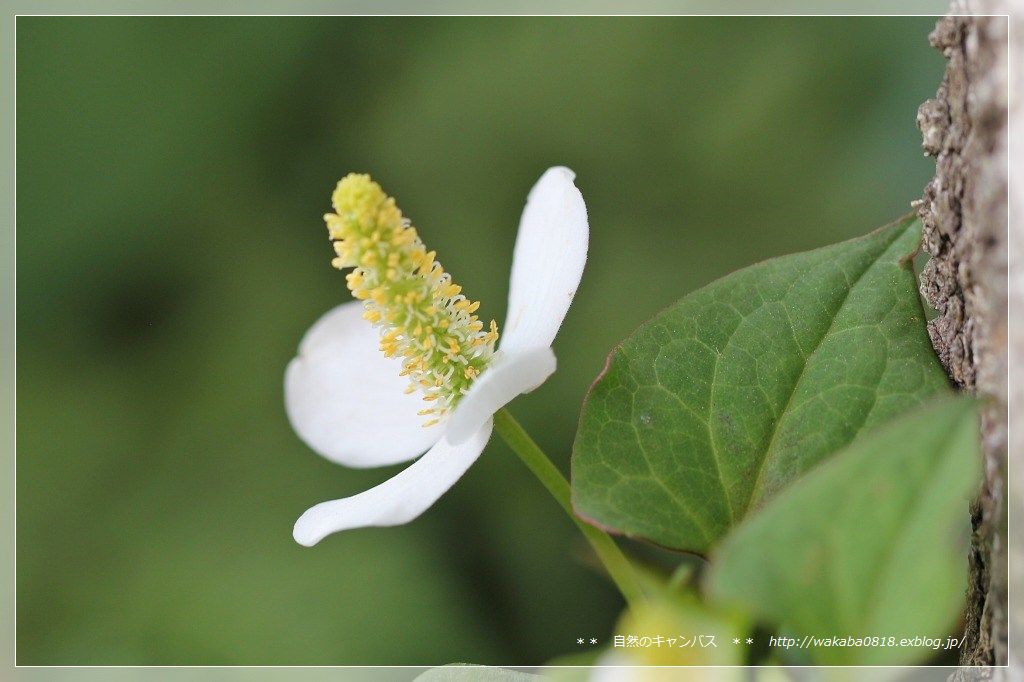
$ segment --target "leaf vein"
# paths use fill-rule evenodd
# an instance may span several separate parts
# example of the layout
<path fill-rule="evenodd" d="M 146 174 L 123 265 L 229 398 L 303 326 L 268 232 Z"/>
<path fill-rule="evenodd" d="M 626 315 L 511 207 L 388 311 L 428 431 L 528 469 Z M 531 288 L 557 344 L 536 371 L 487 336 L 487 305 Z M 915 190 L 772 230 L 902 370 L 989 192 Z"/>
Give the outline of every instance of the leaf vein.
<path fill-rule="evenodd" d="M 769 460 L 772 456 L 777 438 L 782 424 L 806 372 L 808 366 L 823 343 L 828 337 L 848 302 L 852 293 L 861 282 L 866 274 L 872 270 L 882 259 L 905 232 L 905 230 L 894 230 L 893 235 L 877 255 L 867 263 L 852 282 L 846 272 L 842 270 L 844 277 L 847 281 L 847 288 L 828 326 L 804 360 L 789 393 L 787 400 L 781 412 L 780 418 L 775 421 L 763 456 L 760 461 L 755 479 L 745 506 L 745 510 L 750 508 L 758 494 L 759 488 L 763 488 L 763 478 Z"/>

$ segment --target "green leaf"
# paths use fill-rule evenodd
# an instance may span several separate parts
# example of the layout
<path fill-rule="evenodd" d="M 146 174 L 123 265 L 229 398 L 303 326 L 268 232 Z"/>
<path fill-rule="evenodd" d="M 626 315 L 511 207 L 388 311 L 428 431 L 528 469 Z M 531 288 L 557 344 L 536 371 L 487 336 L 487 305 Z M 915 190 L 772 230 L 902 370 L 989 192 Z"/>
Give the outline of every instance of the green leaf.
<path fill-rule="evenodd" d="M 704 553 L 734 525 L 794 479 L 869 428 L 949 388 L 930 344 L 909 256 L 920 242 L 920 223 L 908 218 L 853 240 L 816 250 L 769 260 L 727 276 L 687 296 L 639 328 L 614 350 L 584 403 L 572 461 L 573 506 L 581 517 L 609 530 L 649 540 L 670 548 Z"/>
<path fill-rule="evenodd" d="M 919 662 L 935 652 L 925 645 L 900 644 L 900 638 L 931 637 L 945 642 L 963 602 L 967 565 L 967 543 L 970 532 L 968 502 L 980 483 L 980 457 L 975 403 L 971 399 L 940 400 L 873 431 L 801 479 L 732 533 L 715 553 L 707 583 L 711 597 L 776 624 L 802 642 L 802 637 L 893 637 L 897 641 L 880 646 L 816 646 L 805 650 L 817 663 L 897 665 Z"/>

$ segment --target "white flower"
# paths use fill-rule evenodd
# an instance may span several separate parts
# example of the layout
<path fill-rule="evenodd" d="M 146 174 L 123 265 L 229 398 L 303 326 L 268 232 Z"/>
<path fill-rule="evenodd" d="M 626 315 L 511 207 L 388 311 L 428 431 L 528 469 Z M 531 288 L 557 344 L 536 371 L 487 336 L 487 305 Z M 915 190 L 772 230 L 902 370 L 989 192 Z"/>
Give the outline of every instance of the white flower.
<path fill-rule="evenodd" d="M 321 503 L 307 510 L 294 525 L 295 541 L 310 547 L 331 533 L 359 527 L 400 525 L 416 518 L 445 493 L 479 457 L 490 438 L 494 413 L 518 395 L 537 388 L 554 372 L 556 364 L 551 345 L 575 294 L 585 264 L 589 232 L 585 204 L 573 181 L 574 173 L 563 166 L 548 169 L 531 190 L 520 223 L 513 259 L 507 317 L 498 348 L 491 356 L 485 344 L 494 342 L 472 315 L 482 369 L 478 375 L 467 365 L 468 391 L 452 401 L 453 409 L 419 410 L 424 396 L 410 393 L 402 374 L 410 374 L 409 362 L 399 356 L 387 357 L 380 351 L 384 335 L 366 320 L 380 320 L 370 304 L 352 300 L 326 313 L 307 332 L 285 373 L 285 404 L 291 424 L 303 441 L 324 457 L 350 467 L 384 466 L 423 456 L 394 477 L 369 490 L 347 498 Z M 364 261 L 336 242 L 340 267 Z M 477 308 L 458 294 L 447 304 L 472 312 Z M 439 424 L 424 428 L 422 412 L 436 413 Z M 458 290 L 438 264 L 439 285 Z M 419 258 L 430 258 L 421 273 L 431 269 L 434 254 L 419 252 Z M 362 275 L 350 275 L 349 284 L 355 293 Z M 333 238 L 337 227 L 331 221 L 339 216 L 327 215 Z M 386 208 L 402 218 L 391 199 Z"/>

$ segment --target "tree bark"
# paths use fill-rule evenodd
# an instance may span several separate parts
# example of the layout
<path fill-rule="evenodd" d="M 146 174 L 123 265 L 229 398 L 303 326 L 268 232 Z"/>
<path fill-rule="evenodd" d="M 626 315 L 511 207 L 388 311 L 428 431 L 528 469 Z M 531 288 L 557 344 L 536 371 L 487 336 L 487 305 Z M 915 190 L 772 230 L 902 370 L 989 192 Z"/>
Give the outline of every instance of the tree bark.
<path fill-rule="evenodd" d="M 928 39 L 949 61 L 936 97 L 921 105 L 917 118 L 926 154 L 936 157 L 936 172 L 916 206 L 924 227 L 924 247 L 930 257 L 921 275 L 921 294 L 940 314 L 928 325 L 932 343 L 953 381 L 965 391 L 976 392 L 982 400 L 983 485 L 971 508 L 973 532 L 969 561 L 970 576 L 965 617 L 965 643 L 961 651 L 961 665 L 1003 665 L 1019 663 L 1017 650 L 1008 650 L 1009 620 L 1021 617 L 1008 609 L 1007 509 L 1020 507 L 1020 497 L 1007 498 L 1008 408 L 1008 295 L 1016 305 L 1022 303 L 1020 272 L 1011 273 L 1015 287 L 1008 289 L 1008 253 L 1020 254 L 1019 238 L 1008 230 L 1007 196 L 1021 197 L 1019 185 L 1008 196 L 1008 116 L 1021 125 L 1020 106 L 1008 113 L 1008 24 L 1014 20 L 1015 37 L 1024 29 L 1016 18 L 964 15 L 1008 12 L 1009 0 L 954 2 L 951 15 L 941 19 Z M 989 673 L 995 679 L 1020 679 L 1019 671 L 993 669 Z M 1024 444 L 1015 433 L 1013 451 L 1018 458 Z M 1020 389 L 1015 389 L 1013 404 L 1019 405 Z M 1019 348 L 1014 349 L 1013 365 L 1020 360 Z M 1012 631 L 1021 632 L 1016 619 Z"/>

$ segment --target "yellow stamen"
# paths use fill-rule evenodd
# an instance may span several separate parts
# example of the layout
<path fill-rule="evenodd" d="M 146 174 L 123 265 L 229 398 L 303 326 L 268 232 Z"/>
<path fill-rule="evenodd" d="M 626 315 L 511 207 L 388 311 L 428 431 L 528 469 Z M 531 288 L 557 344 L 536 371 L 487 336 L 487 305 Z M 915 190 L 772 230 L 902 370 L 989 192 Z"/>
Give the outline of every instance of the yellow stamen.
<path fill-rule="evenodd" d="M 332 196 L 335 212 L 324 216 L 336 256 L 331 263 L 337 268 L 355 268 L 345 278 L 354 297 L 365 302 L 364 318 L 383 329 L 379 347 L 388 357 L 405 357 L 400 374 L 411 379 L 407 392 L 423 390 L 425 400 L 436 404 L 425 413 L 435 415 L 426 425 L 436 423 L 449 412 L 490 362 L 498 336 L 496 323 L 492 320 L 487 331 L 475 314 L 480 304 L 467 299 L 436 259 L 436 252 L 425 249 L 416 231 L 402 215 L 394 200 L 366 175 L 350 174 L 340 181 Z"/>

